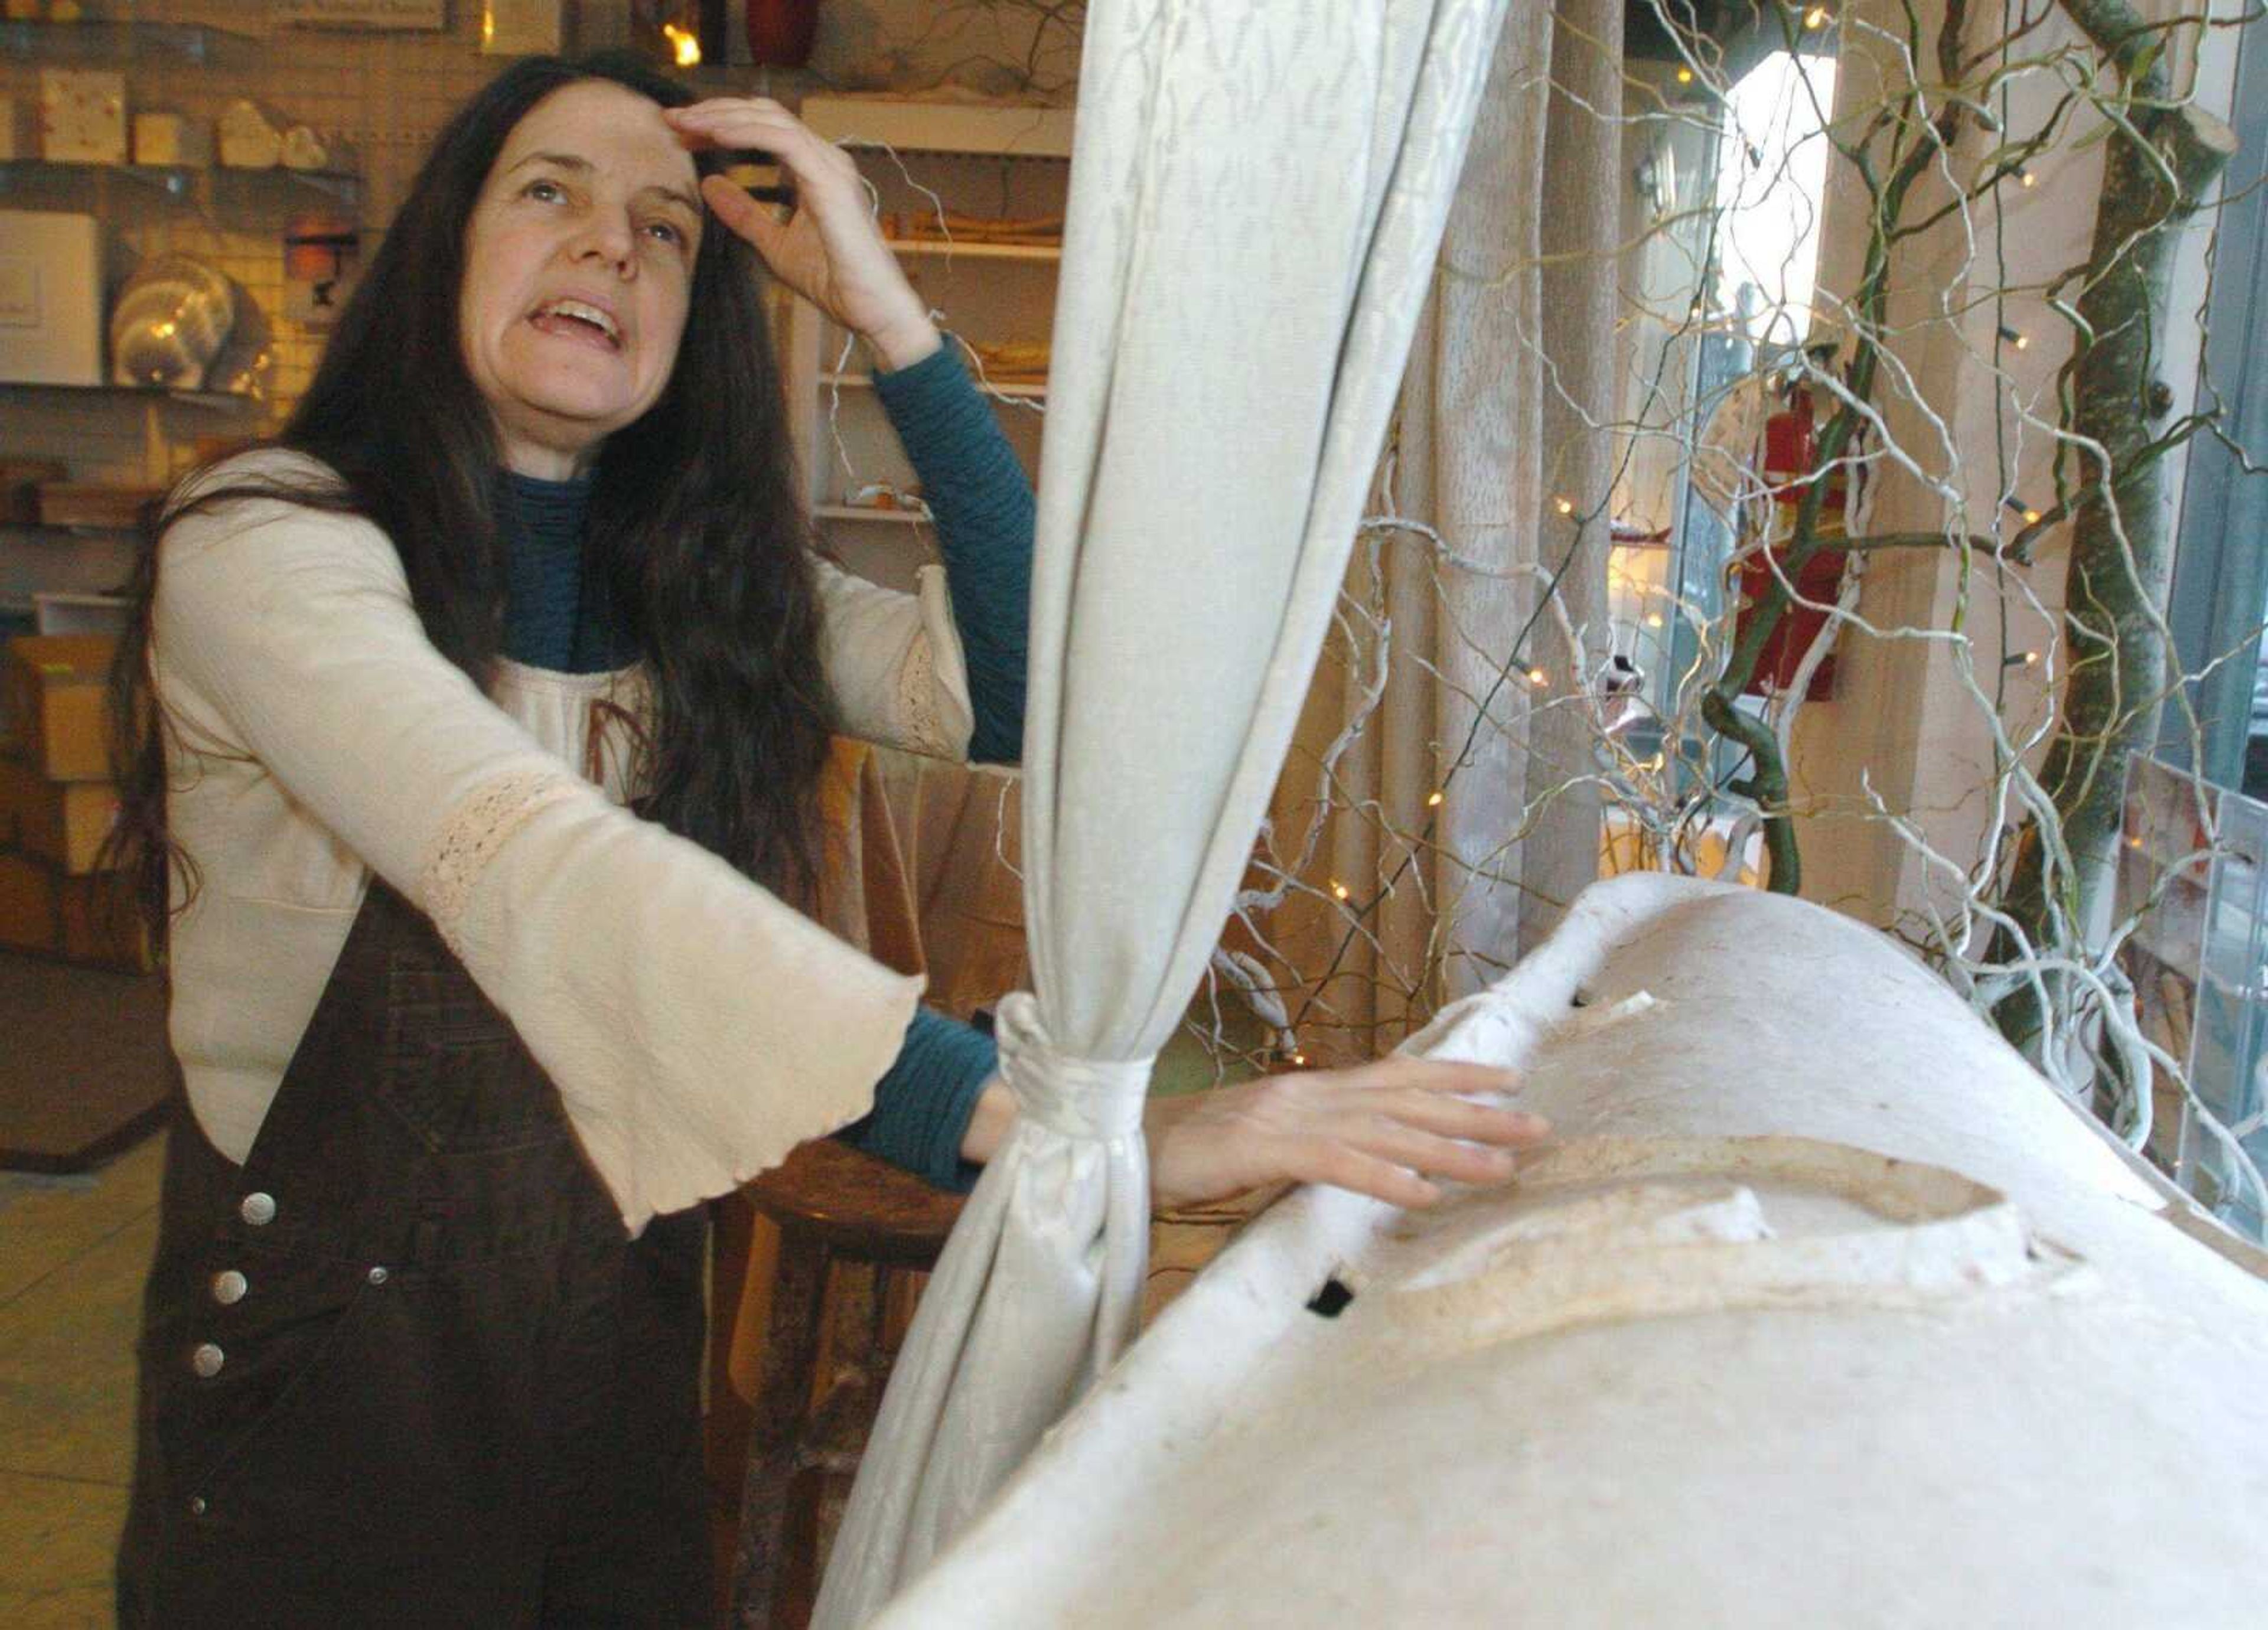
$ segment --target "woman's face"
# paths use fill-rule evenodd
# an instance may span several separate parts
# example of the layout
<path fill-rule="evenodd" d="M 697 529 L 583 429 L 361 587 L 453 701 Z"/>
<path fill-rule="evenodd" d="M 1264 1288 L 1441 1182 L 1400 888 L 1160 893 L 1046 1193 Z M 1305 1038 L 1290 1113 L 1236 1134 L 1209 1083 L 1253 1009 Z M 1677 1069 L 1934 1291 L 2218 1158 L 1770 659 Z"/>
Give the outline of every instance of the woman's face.
<path fill-rule="evenodd" d="M 458 327 L 466 365 L 494 420 L 507 467 L 525 475 L 564 480 L 584 467 L 608 435 L 642 417 L 667 385 L 685 325 L 695 258 L 703 222 L 693 159 L 650 100 L 610 82 L 590 80 L 560 88 L 535 106 L 512 131 L 490 171 L 468 222 Z"/>

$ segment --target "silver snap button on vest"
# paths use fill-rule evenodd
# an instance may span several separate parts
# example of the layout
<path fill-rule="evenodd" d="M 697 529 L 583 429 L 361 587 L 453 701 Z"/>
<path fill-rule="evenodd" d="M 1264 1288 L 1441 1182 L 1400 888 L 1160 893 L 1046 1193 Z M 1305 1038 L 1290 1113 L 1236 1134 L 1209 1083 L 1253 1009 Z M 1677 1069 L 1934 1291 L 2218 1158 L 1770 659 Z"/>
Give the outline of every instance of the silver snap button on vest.
<path fill-rule="evenodd" d="M 191 1499 L 188 1503 L 188 1509 L 193 1516 L 203 1516 L 209 1508 L 207 1501 L 201 1495 Z"/>
<path fill-rule="evenodd" d="M 191 1365 L 194 1371 L 200 1378 L 210 1379 L 218 1376 L 226 1360 L 222 1347 L 210 1342 L 201 1344 L 195 1348 L 191 1355 Z"/>
<path fill-rule="evenodd" d="M 246 1196 L 240 1203 L 239 1213 L 245 1222 L 253 1227 L 262 1227 L 272 1221 L 276 1213 L 276 1203 L 271 1195 L 263 1191 L 255 1191 Z"/>
<path fill-rule="evenodd" d="M 374 1265 L 369 1269 L 367 1275 L 367 1282 L 372 1286 L 381 1286 L 387 1283 L 389 1277 L 389 1270 L 382 1265 Z"/>
<path fill-rule="evenodd" d="M 248 1281 L 241 1271 L 227 1270 L 215 1274 L 211 1282 L 211 1293 L 215 1301 L 222 1305 L 232 1305 L 240 1301 L 248 1292 Z"/>

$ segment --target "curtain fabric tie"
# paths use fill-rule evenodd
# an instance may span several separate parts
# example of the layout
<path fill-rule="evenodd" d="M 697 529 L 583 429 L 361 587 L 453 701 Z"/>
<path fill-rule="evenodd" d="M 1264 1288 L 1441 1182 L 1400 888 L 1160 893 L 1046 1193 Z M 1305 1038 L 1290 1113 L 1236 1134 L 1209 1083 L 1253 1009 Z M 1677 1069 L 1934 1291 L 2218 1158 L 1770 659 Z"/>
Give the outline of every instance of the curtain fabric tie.
<path fill-rule="evenodd" d="M 1003 998 L 996 1012 L 995 1034 L 999 1048 L 1002 1075 L 1027 1120 L 1070 1139 L 1108 1140 L 1139 1132 L 1153 1058 L 1128 1061 L 1083 1058 L 1059 1051 L 1046 1033 L 1035 996 L 1018 991 Z"/>

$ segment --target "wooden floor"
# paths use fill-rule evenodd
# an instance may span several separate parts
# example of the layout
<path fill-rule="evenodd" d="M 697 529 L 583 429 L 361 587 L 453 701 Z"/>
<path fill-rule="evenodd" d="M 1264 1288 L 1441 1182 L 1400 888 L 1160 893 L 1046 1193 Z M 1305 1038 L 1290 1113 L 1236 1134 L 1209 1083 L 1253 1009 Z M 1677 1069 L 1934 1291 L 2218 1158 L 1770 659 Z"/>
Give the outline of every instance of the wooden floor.
<path fill-rule="evenodd" d="M 0 1623 L 14 1630 L 71 1630 L 111 1625 L 113 1550 L 124 1516 L 132 1462 L 135 1375 L 133 1355 L 143 1285 L 155 1245 L 163 1138 L 153 1135 L 91 1174 L 64 1177 L 0 1173 Z"/>

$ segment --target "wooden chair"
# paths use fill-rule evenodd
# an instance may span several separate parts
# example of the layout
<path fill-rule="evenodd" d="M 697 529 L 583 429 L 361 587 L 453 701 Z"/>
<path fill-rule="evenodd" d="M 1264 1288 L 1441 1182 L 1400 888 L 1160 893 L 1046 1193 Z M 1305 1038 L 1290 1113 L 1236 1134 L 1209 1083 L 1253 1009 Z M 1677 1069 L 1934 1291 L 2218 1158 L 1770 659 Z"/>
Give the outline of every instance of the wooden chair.
<path fill-rule="evenodd" d="M 735 1626 L 803 1626 L 815 1590 L 821 1508 L 829 1479 L 853 1471 L 922 1279 L 941 1249 L 961 1201 L 846 1146 L 822 1139 L 715 1207 L 708 1458 L 722 1609 Z M 839 739 L 820 790 L 827 848 L 816 918 L 833 932 L 904 973 L 932 973 L 915 899 L 924 876 L 900 845 L 890 793 L 909 799 L 919 828 L 928 826 L 919 785 L 890 787 L 872 749 Z M 961 899 L 939 902 L 941 918 L 976 920 L 976 933 L 961 933 L 1007 987 L 1021 978 L 1020 921 L 992 899 L 1008 886 L 980 877 L 987 921 L 974 917 Z M 979 851 L 976 821 L 999 800 L 948 785 L 952 808 L 969 807 L 952 828 L 954 845 L 997 865 L 988 837 Z M 947 982 L 969 955 L 954 940 L 946 946 Z"/>
<path fill-rule="evenodd" d="M 915 1279 L 934 1265 L 962 1201 L 839 1142 L 821 1140 L 803 1147 L 783 1166 L 745 1187 L 740 1199 L 777 1233 L 758 1374 L 747 1422 L 746 1459 L 733 1559 L 729 1623 L 752 1630 L 806 1625 L 815 1593 L 821 1509 L 828 1479 L 853 1474 L 882 1394 Z M 864 1277 L 837 1271 L 864 1268 Z"/>

